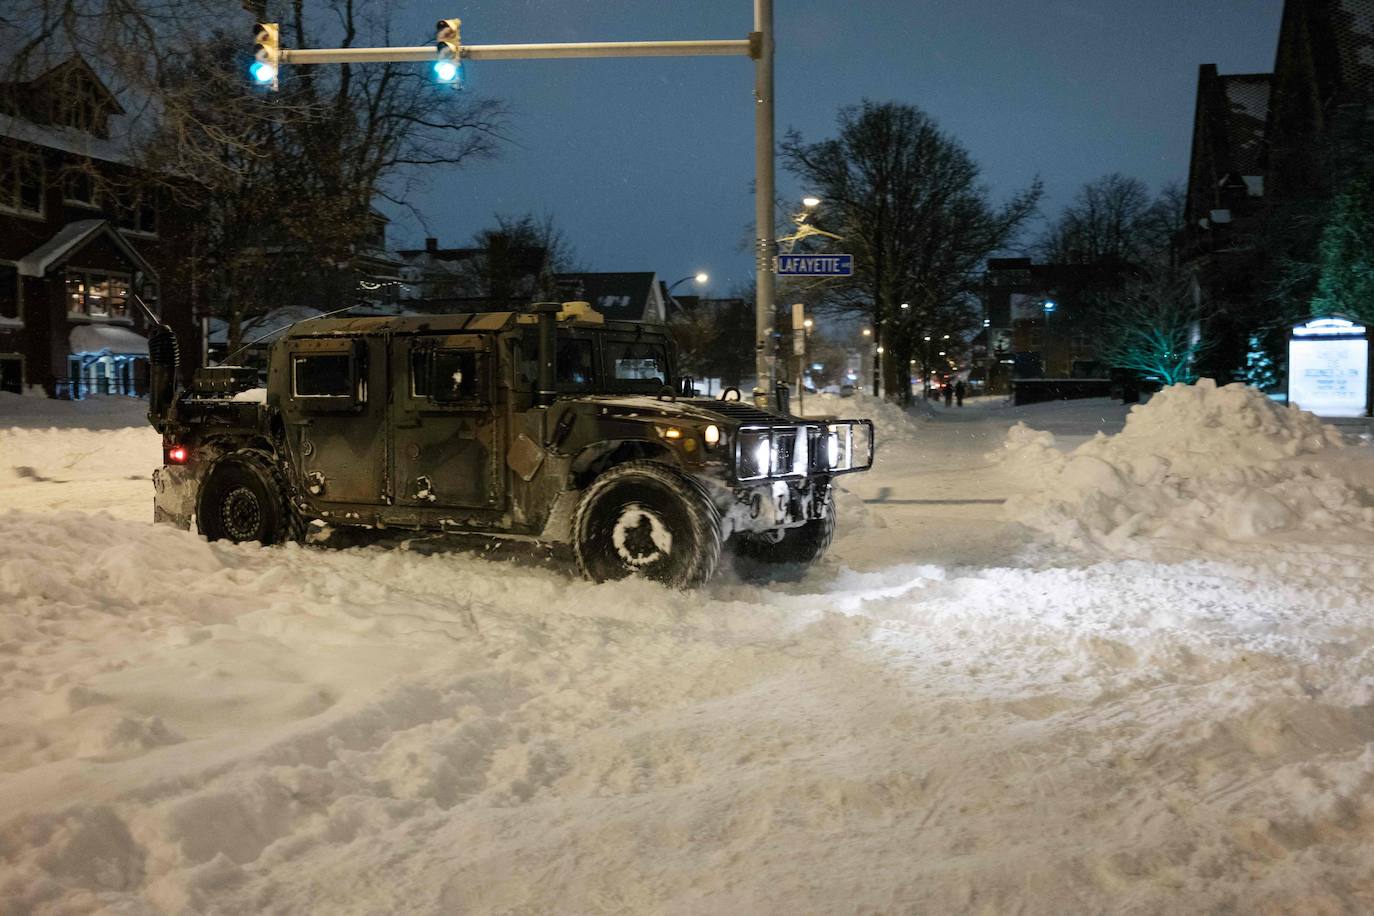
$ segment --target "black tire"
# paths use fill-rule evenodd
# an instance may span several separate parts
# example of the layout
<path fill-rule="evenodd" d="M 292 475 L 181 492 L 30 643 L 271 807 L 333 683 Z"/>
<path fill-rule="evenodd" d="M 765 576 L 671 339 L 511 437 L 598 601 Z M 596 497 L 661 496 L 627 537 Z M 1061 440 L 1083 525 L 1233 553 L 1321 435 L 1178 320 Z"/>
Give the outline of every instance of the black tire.
<path fill-rule="evenodd" d="M 718 564 L 721 547 L 719 514 L 699 486 L 667 465 L 650 461 L 632 461 L 613 467 L 596 478 L 580 499 L 573 520 L 573 545 L 578 568 L 586 578 L 599 582 L 639 576 L 682 589 L 699 587 L 711 578 Z"/>
<path fill-rule="evenodd" d="M 266 546 L 292 539 L 296 534 L 296 514 L 286 502 L 284 489 L 266 459 L 252 452 L 240 451 L 221 458 L 211 469 L 201 490 L 197 508 L 197 522 L 200 533 L 210 540 L 227 540 L 239 543 L 256 541 Z"/>
<path fill-rule="evenodd" d="M 730 540 L 729 545 L 734 555 L 760 564 L 811 564 L 821 559 L 831 544 L 835 529 L 835 500 L 832 492 L 827 495 L 824 517 L 784 531 L 781 540 L 774 541 L 766 535 L 738 534 Z"/>

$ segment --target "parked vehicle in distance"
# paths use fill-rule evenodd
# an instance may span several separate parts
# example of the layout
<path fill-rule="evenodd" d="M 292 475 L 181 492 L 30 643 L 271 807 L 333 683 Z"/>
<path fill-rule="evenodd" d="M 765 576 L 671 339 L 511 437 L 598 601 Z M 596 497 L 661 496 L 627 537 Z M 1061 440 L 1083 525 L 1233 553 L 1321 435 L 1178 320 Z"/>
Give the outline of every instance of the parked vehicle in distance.
<path fill-rule="evenodd" d="M 155 520 L 197 529 L 208 538 L 268 544 L 301 538 L 305 525 L 316 520 L 332 525 L 473 533 L 571 544 L 580 572 L 596 582 L 638 575 L 683 588 L 709 580 L 723 548 L 764 563 L 812 563 L 821 557 L 834 535 L 834 478 L 871 468 L 875 443 L 870 420 L 810 420 L 753 406 L 730 388 L 718 399 L 694 396 L 691 378 L 675 378 L 676 349 L 662 326 L 605 320 L 585 303 L 554 303 L 524 311 L 401 317 L 323 318 L 301 321 L 272 345 L 264 390 L 253 371 L 225 365 L 196 371 L 191 389 L 174 392 L 165 341 L 151 340 L 154 386 L 150 419 L 163 436 L 164 464 L 155 474 Z"/>

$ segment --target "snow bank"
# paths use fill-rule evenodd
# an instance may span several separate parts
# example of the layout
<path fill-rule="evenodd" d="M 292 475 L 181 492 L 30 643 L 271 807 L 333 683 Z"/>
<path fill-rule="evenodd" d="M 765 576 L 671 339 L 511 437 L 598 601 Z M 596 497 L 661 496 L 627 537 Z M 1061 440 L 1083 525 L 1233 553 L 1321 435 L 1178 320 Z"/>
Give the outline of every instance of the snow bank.
<path fill-rule="evenodd" d="M 0 427 L 107 429 L 147 426 L 148 401 L 124 396 L 96 396 L 77 401 L 65 401 L 46 398 L 40 389 L 33 389 L 27 395 L 19 395 L 8 392 L 0 392 Z"/>
<path fill-rule="evenodd" d="M 96 398 L 78 402 L 53 401 L 45 398 L 2 395 L 0 399 L 0 509 L 63 509 L 106 510 L 127 518 L 147 518 L 150 513 L 152 470 L 161 463 L 161 439 L 146 422 L 146 402 L 125 398 Z M 80 428 L 85 423 L 95 428 Z"/>
<path fill-rule="evenodd" d="M 832 417 L 844 419 L 868 419 L 873 420 L 876 438 L 880 448 L 884 442 L 901 441 L 919 435 L 922 421 L 916 414 L 883 399 L 862 395 L 844 398 L 831 394 L 807 394 L 804 399 L 804 415 L 810 417 Z"/>
<path fill-rule="evenodd" d="M 127 479 L 135 477 L 146 482 L 150 479 L 151 470 L 161 463 L 161 440 L 155 431 L 148 427 L 104 430 L 0 429 L 0 483 L 27 480 L 46 483 L 90 479 Z"/>
<path fill-rule="evenodd" d="M 1374 542 L 1374 501 L 1368 486 L 1374 479 L 1374 467 L 1367 449 L 1348 453 L 1342 433 L 1298 408 L 1276 404 L 1254 389 L 1237 383 L 1218 388 L 1211 380 L 1203 380 L 1194 386 L 1173 385 L 1131 411 L 1121 434 L 1099 435 L 1065 455 L 1056 448 L 1054 435 L 1018 424 L 1008 432 L 1003 448 L 989 457 L 1010 467 L 1031 484 L 1031 492 L 1010 499 L 1006 508 L 1010 517 L 1071 547 L 1093 544 L 1119 550 L 1149 539 L 1186 547 L 1210 542 L 1336 536 Z"/>

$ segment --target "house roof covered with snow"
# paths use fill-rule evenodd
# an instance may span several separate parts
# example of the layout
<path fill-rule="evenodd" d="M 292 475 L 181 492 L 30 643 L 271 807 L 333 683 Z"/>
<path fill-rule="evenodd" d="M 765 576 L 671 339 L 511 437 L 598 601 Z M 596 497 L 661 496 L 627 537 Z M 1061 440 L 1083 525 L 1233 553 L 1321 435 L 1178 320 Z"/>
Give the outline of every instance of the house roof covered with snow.
<path fill-rule="evenodd" d="M 598 273 L 569 273 L 556 275 L 558 283 L 576 298 L 587 301 L 608 319 L 634 321 L 663 321 L 662 299 L 656 272 L 602 272 Z"/>
<path fill-rule="evenodd" d="M 66 224 L 47 241 L 16 262 L 20 276 L 43 277 L 51 267 L 64 261 L 87 244 L 99 237 L 107 237 L 133 265 L 151 277 L 157 277 L 157 272 L 108 220 L 98 219 L 76 221 Z"/>

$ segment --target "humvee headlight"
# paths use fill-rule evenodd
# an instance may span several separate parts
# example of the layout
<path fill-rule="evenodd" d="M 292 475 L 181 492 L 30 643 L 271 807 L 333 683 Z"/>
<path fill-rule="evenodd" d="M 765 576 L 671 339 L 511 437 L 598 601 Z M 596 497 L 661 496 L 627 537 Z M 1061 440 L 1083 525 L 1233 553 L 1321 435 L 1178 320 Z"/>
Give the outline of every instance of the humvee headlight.
<path fill-rule="evenodd" d="M 664 436 L 669 439 L 680 439 L 683 435 L 682 430 L 676 427 L 670 427 L 663 431 Z"/>
<path fill-rule="evenodd" d="M 758 441 L 754 449 L 754 463 L 759 472 L 758 476 L 766 476 L 770 473 L 771 467 L 771 441 L 765 436 Z"/>
<path fill-rule="evenodd" d="M 707 426 L 703 432 L 703 438 L 707 446 L 714 446 L 718 444 L 721 437 L 719 427 L 713 424 Z"/>

